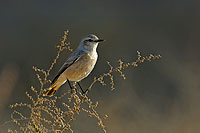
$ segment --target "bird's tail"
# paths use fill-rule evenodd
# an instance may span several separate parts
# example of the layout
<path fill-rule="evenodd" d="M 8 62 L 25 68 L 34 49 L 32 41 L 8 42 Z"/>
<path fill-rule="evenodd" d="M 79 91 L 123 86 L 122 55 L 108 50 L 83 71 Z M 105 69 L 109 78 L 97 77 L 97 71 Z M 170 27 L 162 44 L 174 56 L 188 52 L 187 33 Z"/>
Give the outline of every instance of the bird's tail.
<path fill-rule="evenodd" d="M 50 96 L 50 97 L 54 95 L 59 88 L 61 86 L 53 86 L 49 87 L 45 92 L 44 90 L 43 96 Z"/>

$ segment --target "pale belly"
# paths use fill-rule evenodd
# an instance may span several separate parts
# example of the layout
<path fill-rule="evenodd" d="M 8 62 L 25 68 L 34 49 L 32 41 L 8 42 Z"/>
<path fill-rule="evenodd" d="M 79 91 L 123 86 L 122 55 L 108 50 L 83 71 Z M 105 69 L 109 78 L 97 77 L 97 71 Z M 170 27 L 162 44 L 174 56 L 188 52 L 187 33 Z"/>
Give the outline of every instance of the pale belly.
<path fill-rule="evenodd" d="M 69 79 L 67 80 L 73 81 L 77 81 L 77 82 L 83 79 L 88 76 L 93 69 L 95 65 L 97 60 L 96 58 L 92 58 L 87 54 L 85 55 L 84 55 L 77 61 L 64 71 L 62 75 L 61 73 L 60 79 L 61 78 L 64 80 Z"/>

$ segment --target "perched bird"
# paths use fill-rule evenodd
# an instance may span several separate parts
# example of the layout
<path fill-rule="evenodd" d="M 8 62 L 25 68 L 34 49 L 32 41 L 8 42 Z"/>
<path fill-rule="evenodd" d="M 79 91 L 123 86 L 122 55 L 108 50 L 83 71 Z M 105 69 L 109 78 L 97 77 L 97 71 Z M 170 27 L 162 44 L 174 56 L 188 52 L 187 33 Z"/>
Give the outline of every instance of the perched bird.
<path fill-rule="evenodd" d="M 58 89 L 67 81 L 69 84 L 70 88 L 72 88 L 69 81 L 73 81 L 77 82 L 82 91 L 84 91 L 83 90 L 78 82 L 87 77 L 93 69 L 96 63 L 98 56 L 96 49 L 100 41 L 101 42 L 105 40 L 100 39 L 96 36 L 92 34 L 90 34 L 82 39 L 78 47 L 69 57 L 63 65 L 58 72 L 58 73 L 53 80 L 50 87 L 43 93 L 43 96 L 53 96 Z"/>

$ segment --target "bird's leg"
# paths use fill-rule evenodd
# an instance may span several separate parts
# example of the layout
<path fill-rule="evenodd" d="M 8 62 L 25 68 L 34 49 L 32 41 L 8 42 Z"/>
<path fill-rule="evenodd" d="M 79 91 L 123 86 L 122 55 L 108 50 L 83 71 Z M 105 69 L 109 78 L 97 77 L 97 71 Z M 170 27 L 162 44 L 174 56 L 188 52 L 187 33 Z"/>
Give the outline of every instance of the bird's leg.
<path fill-rule="evenodd" d="M 77 82 L 77 83 L 81 90 L 84 95 L 86 91 L 87 93 L 88 89 L 85 91 L 83 90 L 79 82 Z"/>
<path fill-rule="evenodd" d="M 77 82 L 77 83 L 83 94 L 85 93 L 81 86 L 79 82 Z"/>
<path fill-rule="evenodd" d="M 67 81 L 70 87 L 71 91 L 72 94 L 73 92 L 73 87 L 71 85 L 69 80 L 67 78 Z M 76 93 L 77 91 L 76 86 L 75 88 Z"/>
<path fill-rule="evenodd" d="M 71 90 L 71 93 L 73 93 L 72 89 L 73 89 L 71 85 L 69 80 L 67 78 L 67 81 Z"/>

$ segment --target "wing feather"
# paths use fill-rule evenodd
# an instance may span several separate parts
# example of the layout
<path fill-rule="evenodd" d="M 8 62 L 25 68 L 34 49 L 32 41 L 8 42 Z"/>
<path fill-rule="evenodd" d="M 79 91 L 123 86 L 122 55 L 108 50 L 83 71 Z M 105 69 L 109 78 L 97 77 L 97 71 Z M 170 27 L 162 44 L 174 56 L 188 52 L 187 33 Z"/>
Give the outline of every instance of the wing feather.
<path fill-rule="evenodd" d="M 63 65 L 58 72 L 58 73 L 52 81 L 51 85 L 52 83 L 52 86 L 55 82 L 64 71 L 73 64 L 77 61 L 78 61 L 80 57 L 84 54 L 84 51 L 76 51 L 73 53 L 72 54 Z"/>

